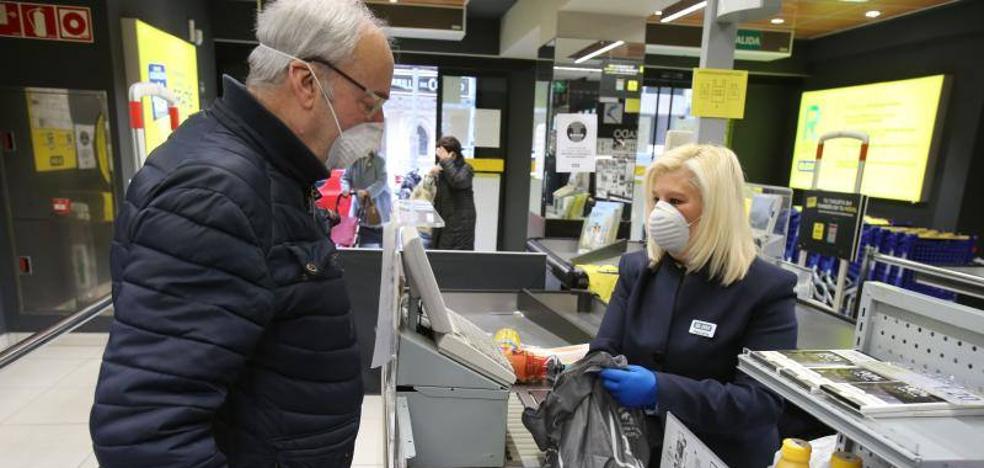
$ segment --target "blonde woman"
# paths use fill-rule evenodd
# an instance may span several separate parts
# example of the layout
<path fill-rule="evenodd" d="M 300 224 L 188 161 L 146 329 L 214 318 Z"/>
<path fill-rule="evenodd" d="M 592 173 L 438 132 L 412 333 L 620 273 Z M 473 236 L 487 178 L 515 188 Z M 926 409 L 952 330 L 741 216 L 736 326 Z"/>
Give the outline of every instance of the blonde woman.
<path fill-rule="evenodd" d="M 735 154 L 724 147 L 691 144 L 668 151 L 648 168 L 645 178 L 648 219 L 648 250 L 627 254 L 620 260 L 619 277 L 606 314 L 591 349 L 626 355 L 630 364 L 629 369 L 604 369 L 600 375 L 607 390 L 625 407 L 644 408 L 650 416 L 650 442 L 658 454 L 662 440 L 663 419 L 667 410 L 679 418 L 732 468 L 768 466 L 779 443 L 776 424 L 783 407 L 782 399 L 736 369 L 737 357 L 743 348 L 759 350 L 796 348 L 797 331 L 793 275 L 758 259 L 743 204 L 744 175 Z M 659 466 L 657 455 L 651 466 Z"/>

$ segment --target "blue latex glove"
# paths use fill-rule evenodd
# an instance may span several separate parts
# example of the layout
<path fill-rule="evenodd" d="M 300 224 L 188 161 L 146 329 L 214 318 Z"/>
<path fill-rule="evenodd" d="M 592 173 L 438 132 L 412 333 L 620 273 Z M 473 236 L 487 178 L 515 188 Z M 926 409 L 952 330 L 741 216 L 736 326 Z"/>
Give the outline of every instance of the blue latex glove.
<path fill-rule="evenodd" d="M 658 383 L 655 372 L 637 365 L 629 365 L 626 369 L 607 368 L 602 370 L 599 375 L 602 379 L 602 384 L 623 407 L 630 408 L 653 408 L 657 402 Z"/>

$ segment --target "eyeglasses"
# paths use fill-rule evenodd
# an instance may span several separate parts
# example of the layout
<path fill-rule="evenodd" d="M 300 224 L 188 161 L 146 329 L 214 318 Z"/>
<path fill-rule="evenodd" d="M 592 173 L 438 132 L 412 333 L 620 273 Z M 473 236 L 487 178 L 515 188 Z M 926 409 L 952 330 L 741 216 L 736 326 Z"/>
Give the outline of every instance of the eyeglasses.
<path fill-rule="evenodd" d="M 368 105 L 363 102 L 363 106 L 367 118 L 371 118 L 377 114 L 382 109 L 388 98 L 381 96 L 345 73 L 332 64 L 324 60 L 317 58 L 307 58 L 305 61 L 318 63 L 326 66 L 341 76 L 353 85 L 363 91 L 370 99 L 372 103 Z"/>

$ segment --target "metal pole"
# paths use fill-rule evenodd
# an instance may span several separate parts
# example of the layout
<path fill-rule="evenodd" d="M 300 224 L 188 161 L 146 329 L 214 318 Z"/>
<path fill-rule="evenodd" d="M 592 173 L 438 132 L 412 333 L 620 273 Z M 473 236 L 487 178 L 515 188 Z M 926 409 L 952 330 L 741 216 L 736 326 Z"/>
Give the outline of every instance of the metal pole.
<path fill-rule="evenodd" d="M 838 272 L 834 294 L 832 307 L 837 313 L 841 313 L 844 297 L 844 291 L 846 284 L 847 271 L 849 267 L 849 261 L 840 258 L 838 266 Z"/>
<path fill-rule="evenodd" d="M 864 251 L 857 281 L 854 306 L 851 315 L 853 318 L 857 319 L 859 315 L 860 303 L 864 285 L 867 281 L 874 263 L 872 259 L 877 250 L 873 245 L 867 245 Z"/>
<path fill-rule="evenodd" d="M 80 327 L 111 308 L 112 304 L 111 296 L 107 295 L 91 305 L 59 321 L 47 328 L 32 335 L 9 347 L 0 352 L 0 369 L 16 361 L 25 355 L 43 346 L 62 335 L 70 332 Z"/>
<path fill-rule="evenodd" d="M 704 13 L 701 50 L 699 65 L 702 68 L 732 69 L 734 65 L 734 56 L 738 25 L 730 22 L 722 23 L 717 20 L 719 0 L 708 0 Z M 724 145 L 728 119 L 700 117 L 697 124 L 697 142 Z"/>
<path fill-rule="evenodd" d="M 921 263 L 875 252 L 872 256 L 874 261 L 896 266 L 910 270 L 921 272 L 968 285 L 978 287 L 984 287 L 984 278 L 960 272 Z"/>

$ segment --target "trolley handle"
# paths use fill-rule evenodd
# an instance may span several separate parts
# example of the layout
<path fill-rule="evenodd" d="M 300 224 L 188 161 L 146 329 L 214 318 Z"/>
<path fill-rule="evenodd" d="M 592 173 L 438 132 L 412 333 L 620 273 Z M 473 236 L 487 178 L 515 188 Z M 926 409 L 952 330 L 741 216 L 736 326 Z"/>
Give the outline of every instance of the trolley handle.
<path fill-rule="evenodd" d="M 858 168 L 856 175 L 854 193 L 861 193 L 862 179 L 868 151 L 869 143 L 869 137 L 867 133 L 858 131 L 836 131 L 825 133 L 819 137 L 817 146 L 812 184 L 811 188 L 815 190 L 818 188 L 820 171 L 825 142 L 828 140 L 844 138 L 847 139 L 853 139 L 861 141 Z"/>

